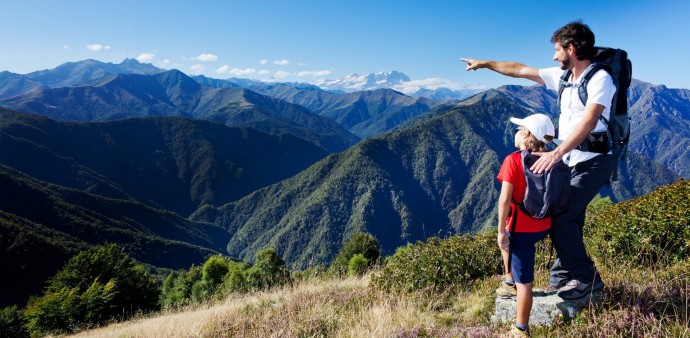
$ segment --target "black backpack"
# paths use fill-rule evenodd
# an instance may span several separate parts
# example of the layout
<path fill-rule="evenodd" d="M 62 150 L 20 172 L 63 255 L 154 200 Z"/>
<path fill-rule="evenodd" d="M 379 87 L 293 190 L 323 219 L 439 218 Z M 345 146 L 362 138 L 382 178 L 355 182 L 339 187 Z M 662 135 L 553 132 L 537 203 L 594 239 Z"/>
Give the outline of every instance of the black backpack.
<path fill-rule="evenodd" d="M 533 218 L 540 219 L 547 217 L 560 212 L 566 207 L 570 191 L 571 168 L 565 164 L 562 160 L 557 162 L 553 167 L 546 171 L 539 174 L 533 172 L 529 169 L 539 157 L 532 154 L 530 150 L 522 150 L 521 156 L 524 174 L 526 180 L 527 186 L 524 200 L 518 204 L 522 211 Z"/>
<path fill-rule="evenodd" d="M 548 170 L 538 174 L 531 171 L 530 167 L 536 162 L 539 157 L 532 154 L 531 150 L 521 150 L 521 162 L 527 186 L 523 201 L 513 201 L 525 214 L 533 218 L 540 219 L 559 213 L 564 210 L 567 205 L 570 190 L 571 168 L 561 160 Z M 515 224 L 512 225 L 512 231 L 515 232 Z M 516 222 L 517 217 L 513 217 L 513 223 Z"/>
<path fill-rule="evenodd" d="M 578 94 L 581 101 L 585 106 L 588 98 L 586 87 L 592 76 L 600 69 L 606 70 L 611 76 L 616 89 L 612 102 L 609 120 L 600 115 L 600 119 L 607 127 L 607 132 L 602 134 L 592 133 L 585 142 L 575 149 L 603 153 L 612 152 L 615 158 L 611 180 L 615 182 L 618 178 L 618 160 L 627 160 L 627 150 L 630 134 L 630 119 L 628 115 L 627 96 L 627 90 L 631 84 L 632 65 L 625 50 L 602 47 L 595 47 L 596 55 L 592 60 L 593 64 L 583 75 L 582 81 L 578 88 Z M 558 106 L 560 110 L 561 95 L 565 87 L 574 85 L 567 82 L 571 75 L 571 70 L 565 70 L 560 80 L 558 94 Z"/>

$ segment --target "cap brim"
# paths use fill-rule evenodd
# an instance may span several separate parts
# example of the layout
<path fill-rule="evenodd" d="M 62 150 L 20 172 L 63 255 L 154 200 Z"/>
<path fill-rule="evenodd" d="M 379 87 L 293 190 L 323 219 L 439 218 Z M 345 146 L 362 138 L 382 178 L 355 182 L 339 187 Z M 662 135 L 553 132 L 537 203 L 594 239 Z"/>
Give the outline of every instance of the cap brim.
<path fill-rule="evenodd" d="M 510 117 L 509 121 L 517 125 L 523 126 L 524 124 L 524 120 L 519 118 L 514 117 Z"/>

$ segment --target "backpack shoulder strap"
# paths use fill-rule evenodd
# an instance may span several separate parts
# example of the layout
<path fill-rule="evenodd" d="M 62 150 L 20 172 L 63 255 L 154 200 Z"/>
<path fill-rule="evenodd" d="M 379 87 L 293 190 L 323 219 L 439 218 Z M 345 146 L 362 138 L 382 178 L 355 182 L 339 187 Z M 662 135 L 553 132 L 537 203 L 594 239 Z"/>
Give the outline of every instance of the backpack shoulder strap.
<path fill-rule="evenodd" d="M 568 80 L 570 77 L 572 73 L 570 70 L 565 70 L 560 78 L 559 83 L 558 93 L 557 100 L 557 106 L 556 106 L 559 110 L 560 112 L 560 106 L 562 93 L 565 88 L 569 86 Z"/>
<path fill-rule="evenodd" d="M 589 82 L 594 75 L 596 73 L 600 70 L 603 69 L 611 75 L 611 69 L 608 65 L 600 63 L 594 63 L 586 69 L 579 87 L 578 90 L 578 95 L 583 105 L 587 105 L 586 104 L 588 97 L 587 90 L 587 86 Z"/>
<path fill-rule="evenodd" d="M 582 80 L 578 88 L 578 95 L 582 104 L 586 106 L 587 100 L 588 99 L 587 86 L 592 77 L 600 70 L 604 70 L 609 74 L 613 73 L 611 67 L 605 64 L 601 63 L 593 63 L 585 72 L 582 76 L 583 76 Z M 601 114 L 599 119 L 604 125 L 609 126 L 609 121 Z"/>

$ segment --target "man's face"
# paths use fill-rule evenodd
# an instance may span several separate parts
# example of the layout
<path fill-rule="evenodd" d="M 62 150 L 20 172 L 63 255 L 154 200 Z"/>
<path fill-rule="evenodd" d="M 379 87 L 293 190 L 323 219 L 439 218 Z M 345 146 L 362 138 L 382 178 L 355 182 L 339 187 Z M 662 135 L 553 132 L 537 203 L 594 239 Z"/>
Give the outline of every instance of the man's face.
<path fill-rule="evenodd" d="M 571 63 L 569 58 L 569 54 L 567 50 L 570 46 L 570 44 L 567 48 L 563 48 L 560 43 L 557 42 L 554 44 L 555 52 L 553 57 L 554 61 L 560 62 L 559 63 L 562 70 L 566 70 L 570 68 Z"/>

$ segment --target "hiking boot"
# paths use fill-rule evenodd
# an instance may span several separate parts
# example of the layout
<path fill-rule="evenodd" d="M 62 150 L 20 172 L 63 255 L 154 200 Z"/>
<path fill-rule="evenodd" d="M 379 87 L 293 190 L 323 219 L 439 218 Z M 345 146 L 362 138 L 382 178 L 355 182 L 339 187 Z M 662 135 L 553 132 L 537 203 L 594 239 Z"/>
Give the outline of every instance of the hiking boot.
<path fill-rule="evenodd" d="M 533 291 L 533 295 L 536 296 L 547 296 L 552 295 L 556 293 L 563 287 L 561 286 L 552 286 L 550 285 L 542 289 L 540 288 L 534 288 Z"/>
<path fill-rule="evenodd" d="M 499 288 L 496 289 L 496 293 L 499 298 L 511 298 L 516 296 L 517 294 L 516 286 L 514 283 L 512 286 L 508 284 L 504 281 L 502 281 L 499 287 Z"/>
<path fill-rule="evenodd" d="M 588 295 L 592 292 L 597 291 L 603 288 L 604 284 L 602 280 L 596 281 L 593 285 L 589 284 L 583 283 L 577 280 L 571 280 L 563 287 L 556 294 L 561 298 L 567 300 L 579 299 L 584 297 Z"/>
<path fill-rule="evenodd" d="M 529 330 L 522 330 L 517 327 L 513 324 L 510 331 L 508 332 L 507 337 L 514 338 L 530 337 Z"/>
<path fill-rule="evenodd" d="M 546 288 L 542 289 L 545 290 L 543 291 L 549 294 L 558 292 L 559 290 L 565 286 L 566 286 L 566 284 L 562 284 L 555 286 L 549 284 Z"/>

